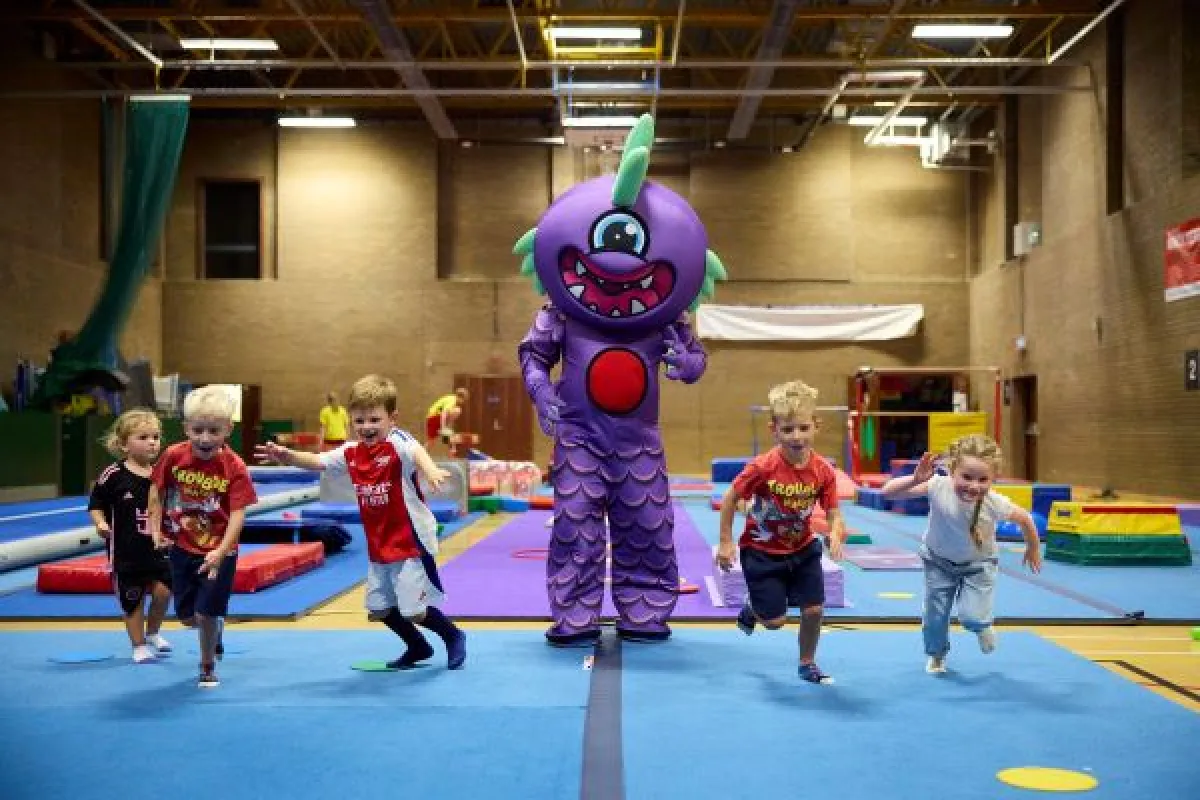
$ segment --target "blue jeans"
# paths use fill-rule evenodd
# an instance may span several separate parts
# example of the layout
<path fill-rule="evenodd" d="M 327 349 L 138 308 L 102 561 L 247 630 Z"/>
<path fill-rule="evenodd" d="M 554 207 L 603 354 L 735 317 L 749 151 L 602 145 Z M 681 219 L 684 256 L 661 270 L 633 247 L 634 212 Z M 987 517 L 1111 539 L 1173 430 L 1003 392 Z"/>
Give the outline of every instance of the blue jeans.
<path fill-rule="evenodd" d="M 948 637 L 951 611 L 956 599 L 959 621 L 965 629 L 977 633 L 991 626 L 993 618 L 993 596 L 999 559 L 993 558 L 961 563 L 949 561 L 933 554 L 923 544 L 918 552 L 924 563 L 925 591 L 922 620 L 925 653 L 930 656 L 944 657 L 950 650 Z"/>

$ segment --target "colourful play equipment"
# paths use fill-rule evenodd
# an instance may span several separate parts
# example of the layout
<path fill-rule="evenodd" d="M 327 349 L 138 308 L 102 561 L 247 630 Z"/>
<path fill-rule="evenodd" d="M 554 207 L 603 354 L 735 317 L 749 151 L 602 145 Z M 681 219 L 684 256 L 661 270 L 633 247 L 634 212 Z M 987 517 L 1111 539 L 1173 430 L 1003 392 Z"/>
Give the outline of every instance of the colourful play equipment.
<path fill-rule="evenodd" d="M 1082 565 L 1111 566 L 1186 566 L 1192 563 L 1190 548 L 1175 505 L 1128 503 L 1123 504 L 1064 502 L 1053 503 L 1048 519 L 1046 538 L 1046 559 Z"/>
<path fill-rule="evenodd" d="M 1002 375 L 1000 367 L 901 367 L 879 368 L 865 366 L 859 368 L 851 379 L 852 385 L 851 394 L 853 402 L 848 416 L 849 448 L 847 463 L 849 474 L 859 484 L 877 489 L 890 475 L 870 472 L 867 465 L 880 463 L 882 456 L 879 449 L 882 421 L 891 419 L 920 418 L 927 420 L 926 450 L 942 453 L 955 438 L 972 433 L 990 433 L 996 441 L 1001 441 L 1002 429 Z M 991 376 L 993 385 L 993 403 L 989 427 L 989 413 L 980 411 L 926 410 L 883 410 L 881 399 L 883 384 L 889 379 L 921 377 L 966 380 L 971 373 L 981 373 Z"/>

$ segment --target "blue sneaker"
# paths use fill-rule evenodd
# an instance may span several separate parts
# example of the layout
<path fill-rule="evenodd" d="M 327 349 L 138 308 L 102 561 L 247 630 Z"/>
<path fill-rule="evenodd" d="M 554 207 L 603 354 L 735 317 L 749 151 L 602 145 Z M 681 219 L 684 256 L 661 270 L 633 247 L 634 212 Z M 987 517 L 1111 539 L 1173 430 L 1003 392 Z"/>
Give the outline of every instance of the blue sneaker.
<path fill-rule="evenodd" d="M 834 683 L 833 678 L 823 672 L 814 662 L 800 664 L 798 670 L 799 677 L 807 682 L 824 685 L 829 685 Z"/>
<path fill-rule="evenodd" d="M 737 616 L 736 623 L 738 628 L 747 636 L 752 635 L 756 627 L 757 620 L 751 607 L 747 599 Z"/>
<path fill-rule="evenodd" d="M 448 660 L 448 669 L 453 670 L 461 669 L 464 665 L 467 657 L 465 633 L 460 629 L 457 637 L 446 643 Z"/>

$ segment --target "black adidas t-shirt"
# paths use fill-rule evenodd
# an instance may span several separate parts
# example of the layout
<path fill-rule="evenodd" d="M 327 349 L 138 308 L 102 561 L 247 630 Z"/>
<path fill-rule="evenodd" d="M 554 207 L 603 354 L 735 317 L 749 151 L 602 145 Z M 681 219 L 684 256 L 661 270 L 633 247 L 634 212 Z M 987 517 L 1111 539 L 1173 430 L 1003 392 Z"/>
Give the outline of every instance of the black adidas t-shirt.
<path fill-rule="evenodd" d="M 92 490 L 88 506 L 88 511 L 97 510 L 103 512 L 113 534 L 109 546 L 113 570 L 117 571 L 152 570 L 167 566 L 165 551 L 156 550 L 149 532 L 147 508 L 151 479 L 132 473 L 122 461 L 105 469 L 98 478 Z"/>

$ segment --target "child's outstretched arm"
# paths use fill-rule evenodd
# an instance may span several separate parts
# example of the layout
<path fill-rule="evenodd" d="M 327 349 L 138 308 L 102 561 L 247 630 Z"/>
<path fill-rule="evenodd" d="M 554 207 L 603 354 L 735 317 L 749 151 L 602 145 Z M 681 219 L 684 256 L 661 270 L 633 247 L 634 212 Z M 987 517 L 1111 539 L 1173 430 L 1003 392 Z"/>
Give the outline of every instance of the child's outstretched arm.
<path fill-rule="evenodd" d="M 450 476 L 449 472 L 437 466 L 425 448 L 415 441 L 412 446 L 412 453 L 413 459 L 418 469 L 429 485 L 435 491 L 440 490 L 443 484 Z"/>
<path fill-rule="evenodd" d="M 323 471 L 325 467 L 319 454 L 300 451 L 294 451 L 273 442 L 268 442 L 255 447 L 255 458 L 261 462 L 292 466 L 315 471 Z"/>
<path fill-rule="evenodd" d="M 1016 524 L 1021 530 L 1026 546 L 1022 561 L 1023 564 L 1028 566 L 1032 573 L 1040 572 L 1042 562 L 1041 545 L 1037 529 L 1030 513 L 1023 509 L 1018 508 L 1007 516 L 1007 520 Z"/>
<path fill-rule="evenodd" d="M 922 456 L 913 474 L 911 475 L 893 478 L 884 484 L 881 491 L 885 497 L 891 497 L 899 495 L 910 496 L 925 494 L 928 489 L 927 484 L 934 474 L 934 466 L 936 458 L 932 453 L 926 452 Z"/>
<path fill-rule="evenodd" d="M 736 506 L 741 497 L 731 484 L 723 496 L 719 519 L 719 545 L 717 555 L 717 563 L 720 568 L 726 571 L 731 569 L 736 559 L 735 546 L 733 538 L 733 524 Z"/>

